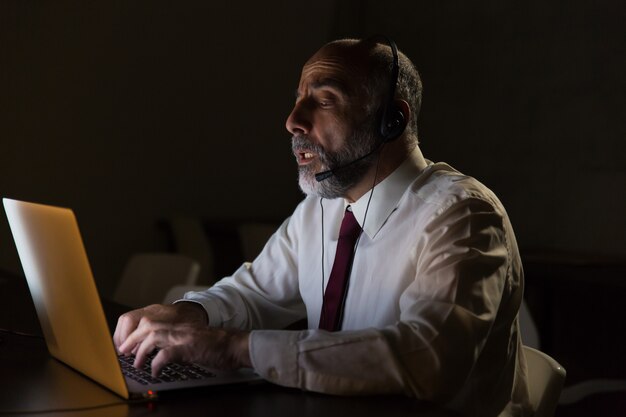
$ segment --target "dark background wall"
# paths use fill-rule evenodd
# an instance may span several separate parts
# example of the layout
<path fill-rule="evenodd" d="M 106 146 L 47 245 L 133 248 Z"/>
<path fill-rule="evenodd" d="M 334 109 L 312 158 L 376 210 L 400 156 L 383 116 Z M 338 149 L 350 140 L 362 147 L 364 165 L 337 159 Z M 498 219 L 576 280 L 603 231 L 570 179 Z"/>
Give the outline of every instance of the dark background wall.
<path fill-rule="evenodd" d="M 111 292 L 127 258 L 134 252 L 164 250 L 166 242 L 157 220 L 176 214 L 213 218 L 284 218 L 302 198 L 297 188 L 295 169 L 284 121 L 291 107 L 301 65 L 320 45 L 336 37 L 387 33 L 414 61 L 422 73 L 425 89 L 420 124 L 422 147 L 428 159 L 443 160 L 476 177 L 496 191 L 510 212 L 522 248 L 626 258 L 626 143 L 624 2 L 610 1 L 449 1 L 441 2 L 317 1 L 215 2 L 200 0 L 172 2 L 163 0 L 49 1 L 0 0 L 0 195 L 72 207 L 76 211 L 99 286 L 106 295 Z M 0 267 L 18 271 L 20 267 L 4 215 L 0 223 Z"/>

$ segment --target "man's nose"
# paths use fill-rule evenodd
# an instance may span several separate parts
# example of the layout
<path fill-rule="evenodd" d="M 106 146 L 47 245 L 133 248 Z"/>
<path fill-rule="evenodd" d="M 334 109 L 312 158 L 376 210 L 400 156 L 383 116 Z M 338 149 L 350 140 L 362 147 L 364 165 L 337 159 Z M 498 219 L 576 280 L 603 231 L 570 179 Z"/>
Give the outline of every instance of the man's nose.
<path fill-rule="evenodd" d="M 293 135 L 299 134 L 304 135 L 309 134 L 311 127 L 310 116 L 305 104 L 304 100 L 300 100 L 302 101 L 297 102 L 291 112 L 286 121 L 286 129 Z"/>

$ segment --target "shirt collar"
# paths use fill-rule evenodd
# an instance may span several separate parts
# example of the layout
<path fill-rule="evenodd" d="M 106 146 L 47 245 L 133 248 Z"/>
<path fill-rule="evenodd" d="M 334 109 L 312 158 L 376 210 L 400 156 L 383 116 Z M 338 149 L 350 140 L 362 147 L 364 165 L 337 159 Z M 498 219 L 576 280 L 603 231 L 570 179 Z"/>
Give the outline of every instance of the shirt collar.
<path fill-rule="evenodd" d="M 370 239 L 376 235 L 391 214 L 396 208 L 401 198 L 410 185 L 420 173 L 426 163 L 417 147 L 402 164 L 386 178 L 365 194 L 358 200 L 351 204 L 346 201 L 346 206 L 350 205 L 356 219 Z"/>

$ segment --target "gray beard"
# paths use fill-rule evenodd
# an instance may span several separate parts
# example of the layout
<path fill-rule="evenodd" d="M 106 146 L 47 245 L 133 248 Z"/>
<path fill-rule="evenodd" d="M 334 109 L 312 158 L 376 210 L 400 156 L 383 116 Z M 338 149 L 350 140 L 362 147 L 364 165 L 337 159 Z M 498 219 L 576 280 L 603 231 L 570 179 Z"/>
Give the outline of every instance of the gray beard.
<path fill-rule="evenodd" d="M 360 182 L 372 165 L 376 157 L 376 152 L 363 159 L 348 166 L 346 165 L 372 151 L 376 145 L 377 137 L 373 134 L 374 128 L 360 128 L 349 137 L 342 148 L 336 152 L 327 152 L 320 146 L 314 143 L 305 135 L 293 135 L 292 140 L 292 149 L 306 149 L 316 153 L 321 163 L 321 168 L 314 168 L 309 165 L 299 166 L 299 185 L 304 194 L 330 199 L 344 197 L 350 189 Z M 325 180 L 318 182 L 315 178 L 315 173 L 335 168 L 334 174 Z"/>

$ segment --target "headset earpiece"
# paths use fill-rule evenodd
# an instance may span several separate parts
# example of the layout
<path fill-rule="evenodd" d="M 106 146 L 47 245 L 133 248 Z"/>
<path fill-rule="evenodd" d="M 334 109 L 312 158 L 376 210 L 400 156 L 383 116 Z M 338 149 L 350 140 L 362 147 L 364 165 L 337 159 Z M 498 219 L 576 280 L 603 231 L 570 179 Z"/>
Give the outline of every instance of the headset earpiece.
<path fill-rule="evenodd" d="M 391 50 L 393 59 L 390 76 L 388 95 L 385 102 L 381 107 L 382 111 L 380 117 L 379 132 L 384 143 L 392 141 L 400 136 L 406 127 L 407 123 L 406 117 L 400 108 L 395 104 L 395 93 L 399 72 L 399 61 L 397 47 L 394 41 L 383 35 L 376 35 L 376 37 L 385 39 Z"/>
<path fill-rule="evenodd" d="M 389 142 L 398 138 L 403 132 L 406 127 L 406 119 L 404 114 L 398 106 L 395 104 L 385 111 L 380 124 L 380 133 L 384 143 Z"/>

